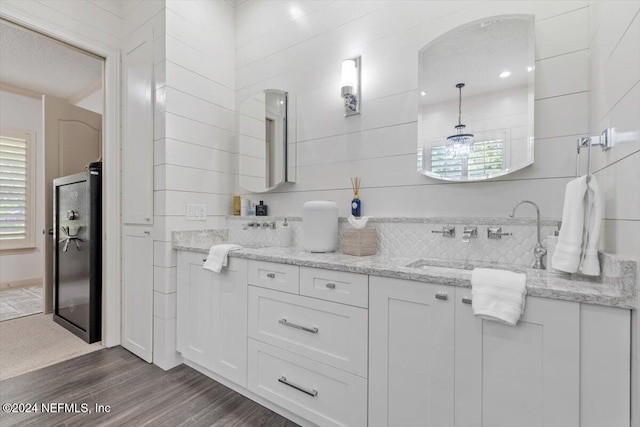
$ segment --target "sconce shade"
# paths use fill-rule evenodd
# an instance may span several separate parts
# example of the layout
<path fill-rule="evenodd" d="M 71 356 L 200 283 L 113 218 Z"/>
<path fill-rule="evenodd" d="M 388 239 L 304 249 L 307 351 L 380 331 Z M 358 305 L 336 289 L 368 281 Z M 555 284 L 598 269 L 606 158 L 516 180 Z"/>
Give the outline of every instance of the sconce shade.
<path fill-rule="evenodd" d="M 345 117 L 360 114 L 360 89 L 360 65 L 361 67 L 360 57 L 349 59 L 342 61 L 341 88 L 341 97 L 343 98 L 345 111 Z"/>
<path fill-rule="evenodd" d="M 353 59 L 347 59 L 342 62 L 342 73 L 341 86 L 343 87 L 347 86 L 354 87 L 357 85 L 357 74 L 356 61 Z"/>

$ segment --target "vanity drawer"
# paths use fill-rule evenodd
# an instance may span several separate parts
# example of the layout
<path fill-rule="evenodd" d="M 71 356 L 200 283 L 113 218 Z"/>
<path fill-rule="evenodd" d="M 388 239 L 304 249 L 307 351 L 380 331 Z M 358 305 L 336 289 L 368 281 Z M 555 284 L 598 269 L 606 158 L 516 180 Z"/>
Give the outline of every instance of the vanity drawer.
<path fill-rule="evenodd" d="M 248 270 L 248 284 L 296 294 L 299 294 L 299 267 L 291 265 L 259 261 L 249 261 Z"/>
<path fill-rule="evenodd" d="M 331 301 L 366 308 L 368 307 L 368 275 L 353 273 L 320 269 L 314 268 L 300 267 L 300 294 Z"/>
<path fill-rule="evenodd" d="M 318 425 L 327 426 L 367 426 L 367 380 L 258 341 L 248 339 L 248 389 L 260 396 Z"/>
<path fill-rule="evenodd" d="M 368 311 L 360 308 L 254 287 L 249 287 L 249 337 L 262 341 L 343 370 L 348 371 L 363 377 L 367 377 L 368 321 Z"/>

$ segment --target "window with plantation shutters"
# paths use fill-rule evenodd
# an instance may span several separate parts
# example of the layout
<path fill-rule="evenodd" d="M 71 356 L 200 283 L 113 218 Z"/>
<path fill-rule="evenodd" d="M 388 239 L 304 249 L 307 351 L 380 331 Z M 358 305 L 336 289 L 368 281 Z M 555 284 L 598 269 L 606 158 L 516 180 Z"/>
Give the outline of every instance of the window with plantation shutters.
<path fill-rule="evenodd" d="M 473 145 L 473 151 L 467 155 L 461 157 L 457 157 L 447 152 L 446 144 L 436 145 L 431 145 L 431 171 L 440 175 L 442 178 L 456 180 L 462 178 L 469 180 L 474 180 L 490 178 L 502 172 L 505 164 L 505 158 L 507 154 L 507 145 L 505 142 L 508 137 L 508 131 L 496 131 L 489 133 L 476 135 L 476 141 Z M 419 164 L 421 160 L 419 157 Z"/>
<path fill-rule="evenodd" d="M 30 248 L 35 247 L 34 200 L 34 178 L 34 166 L 33 133 L 26 131 L 0 129 L 0 250 Z"/>

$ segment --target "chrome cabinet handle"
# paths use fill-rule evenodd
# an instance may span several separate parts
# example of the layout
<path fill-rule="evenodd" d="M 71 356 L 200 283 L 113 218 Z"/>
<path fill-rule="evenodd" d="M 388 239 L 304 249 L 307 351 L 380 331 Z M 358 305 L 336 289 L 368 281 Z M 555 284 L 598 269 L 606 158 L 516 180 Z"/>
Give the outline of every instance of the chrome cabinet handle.
<path fill-rule="evenodd" d="M 326 286 L 326 288 L 330 289 L 334 289 L 336 288 L 336 284 L 334 283 L 328 283 L 324 286 Z"/>
<path fill-rule="evenodd" d="M 435 298 L 441 300 L 448 300 L 448 294 L 443 292 L 438 292 L 437 294 L 436 292 Z"/>
<path fill-rule="evenodd" d="M 271 279 L 275 278 L 275 273 L 268 273 L 266 276 L 269 278 L 273 278 Z"/>
<path fill-rule="evenodd" d="M 472 304 L 472 298 L 468 297 L 463 297 L 461 300 L 462 303 L 467 304 Z"/>
<path fill-rule="evenodd" d="M 286 318 L 282 318 L 284 319 L 279 320 L 279 324 L 304 331 L 307 332 L 315 334 L 319 332 L 318 328 L 314 327 L 310 328 L 295 324 L 287 321 Z"/>
<path fill-rule="evenodd" d="M 314 389 L 309 390 L 309 389 L 303 387 L 295 384 L 288 381 L 285 376 L 281 376 L 278 380 L 279 382 L 288 386 L 304 393 L 310 396 L 315 397 L 318 395 L 318 391 Z"/>
<path fill-rule="evenodd" d="M 144 234 L 149 235 L 150 235 L 150 231 L 144 231 Z"/>

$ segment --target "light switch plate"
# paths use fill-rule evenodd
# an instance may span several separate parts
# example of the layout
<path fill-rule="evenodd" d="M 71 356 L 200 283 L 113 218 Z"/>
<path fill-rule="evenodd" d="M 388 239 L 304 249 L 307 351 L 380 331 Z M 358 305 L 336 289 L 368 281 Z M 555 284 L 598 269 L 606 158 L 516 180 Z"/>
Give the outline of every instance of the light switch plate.
<path fill-rule="evenodd" d="M 207 214 L 206 209 L 206 205 L 202 204 L 186 204 L 186 220 L 198 221 L 198 220 L 202 221 L 206 220 Z"/>

